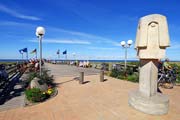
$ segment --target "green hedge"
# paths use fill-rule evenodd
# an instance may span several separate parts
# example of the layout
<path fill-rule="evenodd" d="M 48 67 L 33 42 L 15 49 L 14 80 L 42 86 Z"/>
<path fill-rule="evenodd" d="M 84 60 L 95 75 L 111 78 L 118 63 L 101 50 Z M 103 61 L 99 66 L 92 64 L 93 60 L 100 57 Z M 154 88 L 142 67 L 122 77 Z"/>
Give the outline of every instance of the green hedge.
<path fill-rule="evenodd" d="M 179 83 L 180 83 L 180 65 L 179 65 L 175 63 L 171 63 L 172 68 L 175 68 L 176 70 L 177 77 L 176 82 Z"/>
<path fill-rule="evenodd" d="M 46 83 L 48 85 L 54 85 L 54 81 L 53 76 L 49 76 L 48 71 L 49 70 L 42 70 L 42 76 L 39 75 L 39 72 L 30 72 L 28 78 L 27 82 L 29 83 L 27 83 L 28 85 L 31 81 L 32 80 L 36 77 L 40 78 L 40 82 L 39 80 L 40 84 L 42 84 Z"/>
<path fill-rule="evenodd" d="M 33 89 L 29 89 L 25 91 L 26 98 L 30 101 L 33 102 L 40 102 L 46 99 L 47 98 L 46 94 L 43 94 L 42 90 L 41 92 L 39 88 L 31 88 Z"/>
<path fill-rule="evenodd" d="M 133 69 L 129 68 L 125 71 L 117 70 L 118 69 L 113 69 L 110 74 L 111 77 L 114 77 L 118 79 L 125 80 L 133 82 L 139 82 L 139 74 L 135 72 L 133 72 Z"/>

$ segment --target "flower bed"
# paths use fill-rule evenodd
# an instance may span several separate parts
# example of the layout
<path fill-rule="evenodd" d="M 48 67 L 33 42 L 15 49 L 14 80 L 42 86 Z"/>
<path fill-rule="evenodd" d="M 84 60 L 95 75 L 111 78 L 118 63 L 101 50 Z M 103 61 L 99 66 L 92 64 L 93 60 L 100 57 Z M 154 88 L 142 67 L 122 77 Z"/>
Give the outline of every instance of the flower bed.
<path fill-rule="evenodd" d="M 28 105 L 34 105 L 34 104 L 48 100 L 48 99 L 53 97 L 57 94 L 57 90 L 53 81 L 54 81 L 53 76 L 51 76 L 49 75 L 47 70 L 42 70 L 42 74 L 40 77 L 39 72 L 32 72 L 34 71 L 29 72 L 28 77 L 26 83 L 27 85 L 25 93 L 26 99 L 25 104 Z M 46 84 L 47 88 L 45 90 L 40 87 L 32 87 L 32 83 L 31 82 L 36 78 L 40 79 L 35 83 L 38 83 L 39 86 Z"/>

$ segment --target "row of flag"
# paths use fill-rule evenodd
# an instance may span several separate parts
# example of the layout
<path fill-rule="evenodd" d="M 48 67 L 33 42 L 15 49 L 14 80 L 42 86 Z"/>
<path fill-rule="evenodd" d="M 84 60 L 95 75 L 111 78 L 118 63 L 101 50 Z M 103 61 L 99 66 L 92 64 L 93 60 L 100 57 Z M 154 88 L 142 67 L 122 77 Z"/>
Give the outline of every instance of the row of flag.
<path fill-rule="evenodd" d="M 19 51 L 21 54 L 29 52 L 28 51 L 28 49 L 26 48 L 22 48 L 24 49 L 20 49 Z M 32 54 L 33 54 L 37 52 L 37 49 L 35 49 L 31 52 L 29 53 Z"/>
<path fill-rule="evenodd" d="M 58 60 L 60 57 L 60 50 L 58 49 L 56 53 L 58 56 Z M 66 60 L 67 58 L 67 50 L 66 50 L 61 53 L 64 55 L 66 55 Z"/>
<path fill-rule="evenodd" d="M 62 54 L 67 54 L 67 50 L 66 49 L 63 53 L 62 51 Z M 60 54 L 60 50 L 58 48 L 58 52 L 57 50 L 56 54 Z"/>
<path fill-rule="evenodd" d="M 25 51 L 27 53 L 28 52 L 27 48 L 22 48 L 24 49 L 20 49 L 19 51 L 22 55 Z"/>
<path fill-rule="evenodd" d="M 24 49 L 20 49 L 19 51 L 21 54 L 25 52 L 26 54 L 28 51 L 28 49 L 26 48 L 22 48 Z M 34 49 L 34 50 L 29 53 L 32 54 L 37 53 L 37 49 Z M 62 51 L 62 54 L 67 54 L 67 50 L 66 49 L 63 53 Z M 57 54 L 60 54 L 60 50 L 58 48 Z"/>
<path fill-rule="evenodd" d="M 23 58 L 23 53 L 26 53 L 27 57 L 28 60 L 28 49 L 26 48 L 21 49 L 19 51 L 21 55 L 22 53 L 22 60 Z M 31 51 L 30 54 L 36 54 L 36 59 L 37 57 L 37 49 L 35 49 Z M 60 56 L 60 50 L 58 49 L 56 53 L 58 56 L 58 58 L 60 58 L 59 54 Z M 66 55 L 66 59 L 67 57 L 67 50 L 66 50 L 61 53 L 64 55 Z"/>
<path fill-rule="evenodd" d="M 22 48 L 24 49 L 20 49 L 19 51 L 22 56 L 22 60 L 23 58 L 23 53 L 26 53 L 27 60 L 28 58 L 28 49 L 26 48 Z M 36 59 L 37 57 L 37 49 L 34 49 L 34 50 L 29 53 L 32 54 L 36 54 Z"/>

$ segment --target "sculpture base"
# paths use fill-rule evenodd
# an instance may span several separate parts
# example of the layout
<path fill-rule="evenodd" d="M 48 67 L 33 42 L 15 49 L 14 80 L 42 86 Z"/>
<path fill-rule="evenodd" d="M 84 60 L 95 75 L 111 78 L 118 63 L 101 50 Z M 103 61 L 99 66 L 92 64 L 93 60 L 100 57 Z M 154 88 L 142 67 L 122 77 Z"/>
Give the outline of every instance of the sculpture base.
<path fill-rule="evenodd" d="M 129 105 L 138 110 L 147 114 L 158 115 L 160 115 L 168 113 L 169 104 L 169 100 L 167 96 L 162 94 L 158 93 L 155 95 L 150 97 L 146 97 L 142 95 L 139 91 L 134 91 L 129 93 L 129 101 L 128 99 Z"/>

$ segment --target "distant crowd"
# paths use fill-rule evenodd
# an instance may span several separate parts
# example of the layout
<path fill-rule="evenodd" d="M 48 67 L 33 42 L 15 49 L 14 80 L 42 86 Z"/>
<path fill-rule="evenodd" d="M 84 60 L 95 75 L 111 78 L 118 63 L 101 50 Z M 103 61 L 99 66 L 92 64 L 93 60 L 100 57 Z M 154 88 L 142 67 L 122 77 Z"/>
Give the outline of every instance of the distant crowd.
<path fill-rule="evenodd" d="M 74 65 L 78 67 L 85 67 L 86 68 L 91 67 L 91 66 L 88 60 L 86 61 L 81 61 L 75 60 L 77 61 L 70 61 L 69 65 L 70 63 L 70 65 Z"/>
<path fill-rule="evenodd" d="M 92 67 L 92 66 L 88 60 L 80 61 L 81 60 L 71 61 L 60 61 L 52 60 L 54 61 L 46 60 L 46 62 L 54 64 L 67 64 L 72 66 L 83 67 L 85 68 Z"/>
<path fill-rule="evenodd" d="M 17 62 L 17 70 L 20 70 L 18 71 L 22 73 L 25 72 L 27 69 L 27 67 L 29 71 L 35 71 L 33 72 L 39 71 L 39 60 L 37 59 L 31 59 L 22 63 Z M 41 64 L 43 65 L 44 63 L 42 60 Z"/>

